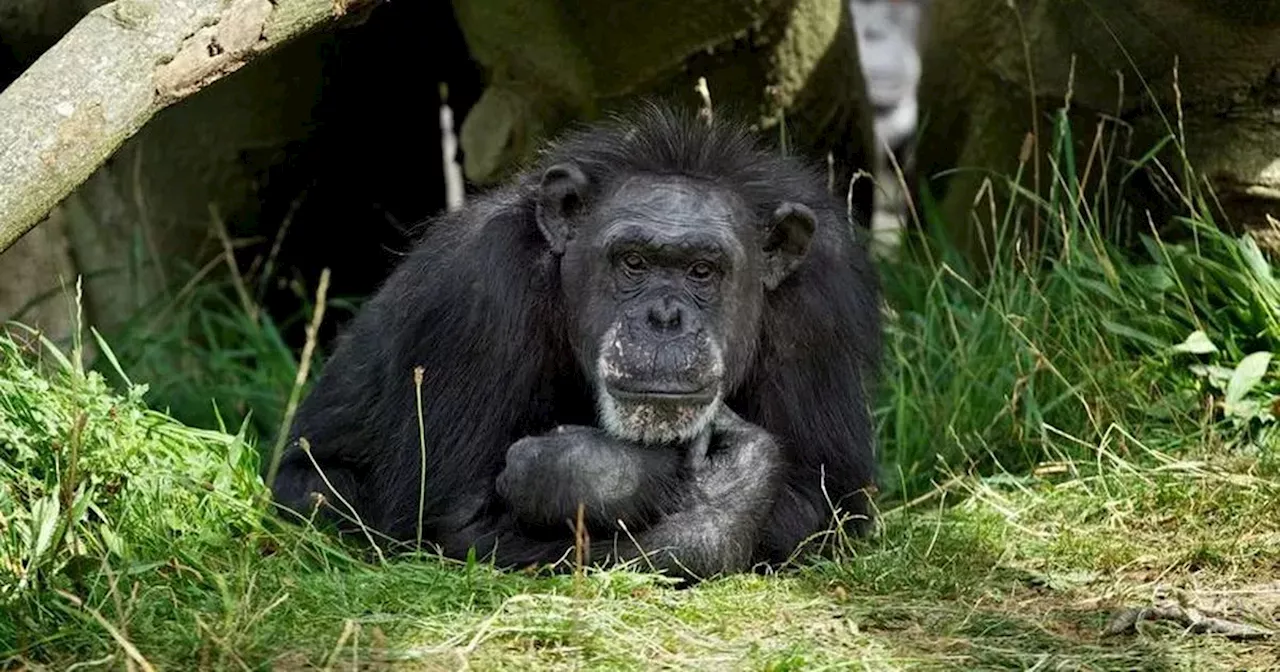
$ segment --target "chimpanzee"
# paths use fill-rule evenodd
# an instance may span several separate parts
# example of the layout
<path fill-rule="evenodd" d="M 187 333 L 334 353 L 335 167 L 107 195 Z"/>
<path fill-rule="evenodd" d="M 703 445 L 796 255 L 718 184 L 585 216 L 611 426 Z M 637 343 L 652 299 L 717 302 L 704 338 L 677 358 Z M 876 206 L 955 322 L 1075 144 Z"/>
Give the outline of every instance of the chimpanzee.
<path fill-rule="evenodd" d="M 859 228 L 849 221 L 839 197 L 827 193 L 822 172 L 768 150 L 742 125 L 704 119 L 657 102 L 572 132 L 545 149 L 538 164 L 508 185 L 432 222 L 412 251 L 348 327 L 299 413 L 273 489 L 278 503 L 305 516 L 321 501 L 334 522 L 359 523 L 388 539 L 428 541 L 446 556 L 462 557 L 472 550 L 502 566 L 554 563 L 574 547 L 576 516 L 582 504 L 593 561 L 643 559 L 653 567 L 697 577 L 786 561 L 808 539 L 827 529 L 837 509 L 856 534 L 869 525 L 874 448 L 868 396 L 880 353 L 879 290 Z"/>

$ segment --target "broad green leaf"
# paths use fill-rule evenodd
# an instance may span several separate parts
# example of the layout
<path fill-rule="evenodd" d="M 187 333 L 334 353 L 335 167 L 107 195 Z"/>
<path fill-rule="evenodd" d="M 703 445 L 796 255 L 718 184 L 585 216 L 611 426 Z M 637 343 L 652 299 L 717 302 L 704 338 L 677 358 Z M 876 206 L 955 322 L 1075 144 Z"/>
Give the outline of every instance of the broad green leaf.
<path fill-rule="evenodd" d="M 1264 378 L 1272 356 L 1271 352 L 1256 352 L 1247 356 L 1237 365 L 1227 386 L 1224 402 L 1228 408 L 1235 406 Z"/>
<path fill-rule="evenodd" d="M 1165 292 L 1176 288 L 1176 282 L 1166 268 L 1162 266 L 1151 265 L 1136 268 L 1136 275 L 1140 278 L 1153 290 L 1157 292 Z"/>
<path fill-rule="evenodd" d="M 1218 351 L 1216 346 L 1212 343 L 1203 330 L 1196 330 L 1189 335 L 1183 342 L 1172 347 L 1173 351 L 1178 352 L 1197 354 L 1204 354 Z"/>
<path fill-rule="evenodd" d="M 117 556 L 124 557 L 124 545 L 122 539 L 106 525 L 99 527 L 98 531 L 108 551 Z"/>
<path fill-rule="evenodd" d="M 40 559 L 51 547 L 61 511 L 60 502 L 55 492 L 38 501 L 31 509 L 31 515 L 37 531 L 31 542 L 30 558 L 33 564 L 37 563 Z"/>
<path fill-rule="evenodd" d="M 1196 375 L 1205 378 L 1216 387 L 1222 389 L 1234 373 L 1233 369 L 1226 367 L 1214 365 L 1205 365 L 1197 364 L 1189 367 L 1189 370 Z"/>
<path fill-rule="evenodd" d="M 1247 399 L 1228 406 L 1224 410 L 1228 415 L 1239 420 L 1265 419 L 1267 410 L 1259 400 L 1253 399 Z"/>

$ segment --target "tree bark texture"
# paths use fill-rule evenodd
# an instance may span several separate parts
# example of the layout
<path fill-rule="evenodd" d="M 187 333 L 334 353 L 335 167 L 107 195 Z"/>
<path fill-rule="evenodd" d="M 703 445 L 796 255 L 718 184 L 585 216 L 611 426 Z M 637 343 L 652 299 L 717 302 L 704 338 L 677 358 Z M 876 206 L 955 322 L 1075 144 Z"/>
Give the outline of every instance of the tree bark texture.
<path fill-rule="evenodd" d="M 0 95 L 0 252 L 6 249 L 41 219 L 158 112 L 216 81 L 276 47 L 377 0 L 264 0 L 116 0 L 89 13 Z"/>
<path fill-rule="evenodd" d="M 1178 145 L 1185 142 L 1186 161 L 1199 177 L 1208 179 L 1231 222 L 1259 233 L 1267 227 L 1266 214 L 1280 215 L 1280 8 L 1278 0 L 1133 0 L 1127 3 L 1080 0 L 975 0 L 933 3 L 929 11 L 920 95 L 921 133 L 916 146 L 920 179 L 929 181 L 944 221 L 959 243 L 978 258 L 990 250 L 991 222 L 973 222 L 990 212 L 982 184 L 991 179 L 998 201 L 1006 192 L 1003 180 L 1017 172 L 1028 134 L 1035 133 L 1036 162 L 1026 163 L 1022 185 L 1030 188 L 1037 172 L 1042 196 L 1053 186 L 1052 168 L 1046 157 L 1053 151 L 1054 114 L 1066 105 L 1080 172 L 1094 155 L 1090 179 L 1121 176 L 1128 170 L 1121 159 L 1136 160 L 1169 136 L 1178 139 L 1157 156 L 1176 182 L 1186 184 Z M 1169 214 L 1155 192 L 1136 180 L 1124 194 L 1139 212 L 1150 209 L 1157 223 Z M 1003 203 L 996 203 L 997 219 L 1004 214 Z M 1111 165 L 1097 165 L 1104 153 Z"/>
<path fill-rule="evenodd" d="M 855 172 L 871 168 L 872 128 L 851 14 L 845 0 L 761 0 L 749 4 L 732 0 L 656 0 L 601 3 L 590 0 L 452 0 L 456 16 L 471 53 L 487 74 L 487 87 L 460 127 L 466 177 L 479 185 L 499 182 L 532 158 L 541 142 L 574 122 L 599 118 L 644 96 L 696 103 L 695 83 L 704 76 L 715 112 L 744 120 L 773 137 L 784 138 L 787 149 L 819 162 L 832 153 L 834 189 L 843 197 Z M 863 219 L 870 216 L 871 182 L 862 179 L 855 187 L 855 209 Z"/>

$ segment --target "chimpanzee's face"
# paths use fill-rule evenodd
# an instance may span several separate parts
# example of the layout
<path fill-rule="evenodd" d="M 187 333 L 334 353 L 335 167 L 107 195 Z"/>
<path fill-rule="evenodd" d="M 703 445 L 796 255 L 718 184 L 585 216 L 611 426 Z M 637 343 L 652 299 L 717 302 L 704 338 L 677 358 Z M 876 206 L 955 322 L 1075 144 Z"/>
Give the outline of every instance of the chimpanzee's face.
<path fill-rule="evenodd" d="M 578 280 L 565 286 L 571 310 L 577 314 L 582 362 L 594 375 L 602 424 L 611 432 L 631 439 L 659 442 L 691 439 L 708 424 L 724 391 L 728 335 L 740 329 L 755 334 L 763 285 L 749 282 L 755 263 L 740 238 L 746 214 L 732 196 L 682 178 L 636 177 L 624 183 L 598 205 L 565 251 L 561 276 Z"/>
<path fill-rule="evenodd" d="M 734 192 L 714 185 L 677 176 L 634 176 L 572 218 L 572 231 L 565 239 L 560 265 L 564 294 L 573 323 L 575 349 L 581 365 L 595 385 L 602 427 L 620 437 L 648 443 L 687 441 L 701 433 L 713 417 L 722 398 L 734 388 L 754 355 L 765 289 L 776 284 L 766 239 L 774 228 L 763 226 Z M 800 227 L 802 255 L 812 229 L 812 218 Z"/>

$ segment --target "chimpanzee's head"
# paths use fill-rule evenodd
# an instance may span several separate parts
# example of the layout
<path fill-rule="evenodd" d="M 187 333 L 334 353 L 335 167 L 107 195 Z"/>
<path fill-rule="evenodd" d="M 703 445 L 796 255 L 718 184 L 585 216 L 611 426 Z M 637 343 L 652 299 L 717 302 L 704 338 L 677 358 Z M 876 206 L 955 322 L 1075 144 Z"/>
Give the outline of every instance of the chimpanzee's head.
<path fill-rule="evenodd" d="M 774 203 L 764 214 L 733 188 L 694 177 L 656 172 L 624 174 L 602 185 L 573 161 L 552 165 L 543 173 L 537 198 L 537 223 L 559 262 L 561 283 L 570 319 L 571 338 L 580 365 L 595 385 L 602 426 L 619 437 L 650 443 L 684 441 L 697 437 L 712 419 L 721 400 L 741 383 L 755 355 L 765 292 L 776 289 L 804 258 L 816 225 L 814 213 L 800 203 Z"/>

